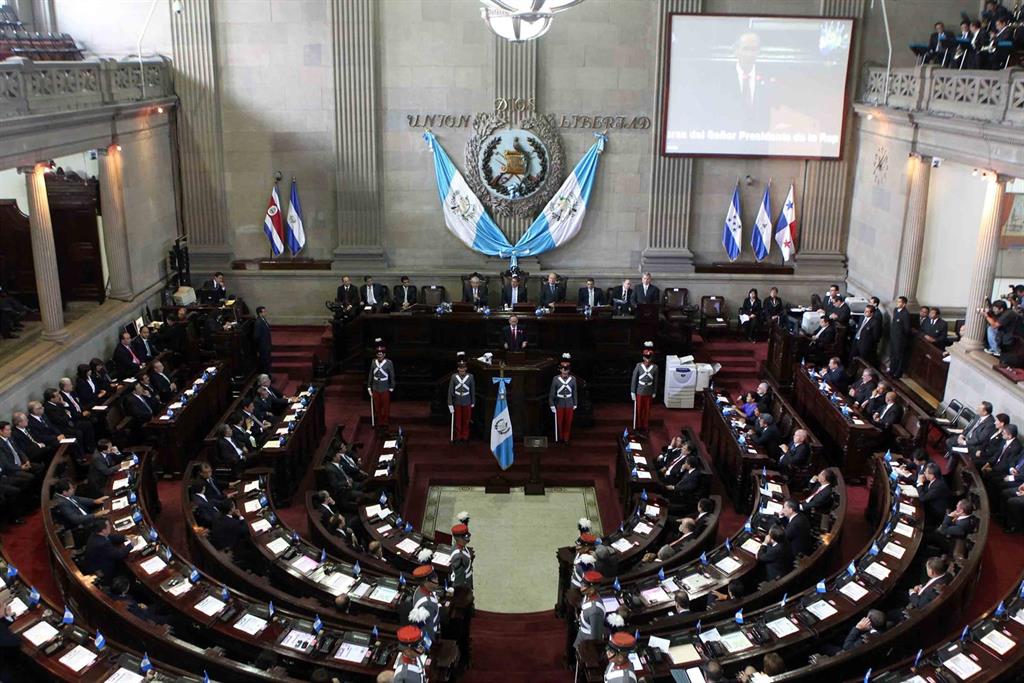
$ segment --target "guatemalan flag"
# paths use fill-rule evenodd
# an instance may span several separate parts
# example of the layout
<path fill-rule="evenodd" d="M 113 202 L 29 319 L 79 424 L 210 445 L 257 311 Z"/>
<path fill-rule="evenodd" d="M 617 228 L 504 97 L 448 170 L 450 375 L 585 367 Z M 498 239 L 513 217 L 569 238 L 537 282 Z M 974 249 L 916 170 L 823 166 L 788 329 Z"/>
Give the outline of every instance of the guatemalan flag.
<path fill-rule="evenodd" d="M 273 186 L 265 216 L 264 225 L 264 230 L 270 243 L 272 254 L 275 257 L 281 254 L 284 250 L 284 231 L 282 223 L 280 202 L 277 183 L 275 182 Z"/>
<path fill-rule="evenodd" d="M 494 377 L 493 382 L 498 385 L 498 394 L 495 406 L 495 411 L 491 426 L 490 447 L 502 470 L 507 470 L 514 462 L 513 444 L 513 431 L 506 398 L 506 386 L 512 378 L 502 377 Z"/>
<path fill-rule="evenodd" d="M 513 248 L 499 228 L 485 211 L 483 205 L 469 187 L 462 175 L 453 164 L 433 133 L 426 131 L 423 136 L 433 153 L 436 179 L 440 199 L 446 224 L 449 230 L 469 248 L 489 256 L 512 257 Z"/>
<path fill-rule="evenodd" d="M 740 253 L 742 232 L 742 223 L 740 215 L 740 201 L 737 181 L 724 225 L 722 243 L 731 262 L 736 260 Z"/>
<path fill-rule="evenodd" d="M 797 227 L 794 188 L 792 183 L 775 227 L 774 236 L 782 254 L 784 261 L 788 262 L 796 250 Z"/>
<path fill-rule="evenodd" d="M 289 210 L 287 216 L 287 243 L 293 256 L 297 254 L 304 248 L 305 242 L 305 237 L 301 205 L 298 193 L 296 180 L 293 177 L 291 184 Z"/>
<path fill-rule="evenodd" d="M 513 248 L 516 256 L 536 255 L 558 247 L 572 239 L 580 231 L 593 185 L 600 155 L 603 151 L 607 136 L 601 133 L 595 133 L 597 139 L 544 208 L 542 212 L 535 220 Z"/>
<path fill-rule="evenodd" d="M 761 261 L 769 254 L 772 234 L 771 210 L 770 205 L 770 193 L 771 181 L 767 185 L 756 217 L 752 234 L 751 244 L 757 261 Z"/>

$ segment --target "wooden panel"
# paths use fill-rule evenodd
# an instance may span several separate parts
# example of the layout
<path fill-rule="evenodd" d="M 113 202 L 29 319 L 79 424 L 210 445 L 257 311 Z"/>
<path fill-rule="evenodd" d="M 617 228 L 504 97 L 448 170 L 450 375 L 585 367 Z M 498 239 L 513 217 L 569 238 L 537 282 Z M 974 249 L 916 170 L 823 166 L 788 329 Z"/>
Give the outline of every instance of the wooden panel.
<path fill-rule="evenodd" d="M 46 173 L 45 178 L 62 292 L 63 301 L 96 301 L 102 303 L 105 297 L 105 284 L 102 271 L 97 215 L 98 205 L 98 181 L 94 178 L 86 179 L 78 177 Z"/>
<path fill-rule="evenodd" d="M 10 293 L 26 305 L 38 308 L 38 302 L 32 254 L 29 219 L 19 208 L 14 199 L 0 199 L 0 282 Z"/>

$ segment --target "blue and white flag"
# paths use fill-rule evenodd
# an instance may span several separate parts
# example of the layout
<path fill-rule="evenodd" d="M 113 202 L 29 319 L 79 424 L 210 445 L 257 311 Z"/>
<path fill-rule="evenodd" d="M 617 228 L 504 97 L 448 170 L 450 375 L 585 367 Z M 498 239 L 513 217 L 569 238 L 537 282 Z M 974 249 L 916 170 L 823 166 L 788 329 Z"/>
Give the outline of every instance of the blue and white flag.
<path fill-rule="evenodd" d="M 314 633 L 316 634 L 320 633 L 323 629 L 323 623 L 319 615 L 320 614 L 316 614 L 312 626 Z"/>
<path fill-rule="evenodd" d="M 471 249 L 489 256 L 512 257 L 513 247 L 485 210 L 482 204 L 469 187 L 461 173 L 453 164 L 433 133 L 427 131 L 423 136 L 433 153 L 435 172 L 439 196 L 446 224 L 451 233 Z"/>
<path fill-rule="evenodd" d="M 502 470 L 507 470 L 514 463 L 513 440 L 513 430 L 506 398 L 506 386 L 512 378 L 502 377 L 494 377 L 493 382 L 498 385 L 498 394 L 495 406 L 495 411 L 491 426 L 490 447 Z"/>
<path fill-rule="evenodd" d="M 97 650 L 102 651 L 106 646 L 106 640 L 102 633 L 98 629 L 94 639 L 94 645 Z"/>
<path fill-rule="evenodd" d="M 66 605 L 62 618 L 62 623 L 67 625 L 74 623 L 74 615 Z"/>
<path fill-rule="evenodd" d="M 592 189 L 600 155 L 603 151 L 607 136 L 601 133 L 594 133 L 597 140 L 585 154 L 525 233 L 514 246 L 514 256 L 534 256 L 563 245 L 577 235 L 581 228 Z"/>
<path fill-rule="evenodd" d="M 727 213 L 726 219 L 724 225 L 722 243 L 731 262 L 735 261 L 739 256 L 741 249 L 742 227 L 742 222 L 740 214 L 740 202 L 738 186 L 737 182 Z"/>
<path fill-rule="evenodd" d="M 794 187 L 792 183 L 775 227 L 774 238 L 780 249 L 784 262 L 788 262 L 796 251 L 797 226 Z"/>
<path fill-rule="evenodd" d="M 751 244 L 757 261 L 761 261 L 769 254 L 772 237 L 772 227 L 770 201 L 771 180 L 767 185 L 756 217 L 752 234 Z"/>
<path fill-rule="evenodd" d="M 293 178 L 291 184 L 289 208 L 286 221 L 286 240 L 289 248 L 293 256 L 297 254 L 304 248 L 305 242 L 305 237 L 302 211 L 298 193 L 296 180 Z"/>
<path fill-rule="evenodd" d="M 139 669 L 140 673 L 145 674 L 153 668 L 150 658 L 148 656 L 148 652 L 144 652 L 143 658 L 141 659 Z"/>

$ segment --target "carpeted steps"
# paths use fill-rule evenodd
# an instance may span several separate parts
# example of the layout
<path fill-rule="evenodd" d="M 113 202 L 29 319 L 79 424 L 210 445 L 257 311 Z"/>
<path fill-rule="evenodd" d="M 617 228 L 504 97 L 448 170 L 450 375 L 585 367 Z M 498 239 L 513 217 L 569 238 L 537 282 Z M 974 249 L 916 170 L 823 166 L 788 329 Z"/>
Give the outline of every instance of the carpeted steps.
<path fill-rule="evenodd" d="M 472 625 L 472 654 L 469 668 L 459 679 L 466 683 L 555 683 L 568 683 L 573 680 L 572 672 L 565 668 L 564 651 L 566 640 L 566 623 L 551 612 L 524 614 L 498 614 L 480 611 L 475 614 Z"/>

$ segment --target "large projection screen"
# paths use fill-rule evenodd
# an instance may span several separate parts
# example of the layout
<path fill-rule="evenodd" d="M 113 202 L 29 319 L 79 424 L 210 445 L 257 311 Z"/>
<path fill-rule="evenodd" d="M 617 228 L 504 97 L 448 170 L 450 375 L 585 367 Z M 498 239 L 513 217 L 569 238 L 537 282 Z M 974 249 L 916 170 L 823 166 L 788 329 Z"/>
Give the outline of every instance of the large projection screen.
<path fill-rule="evenodd" d="M 708 155 L 819 158 L 840 157 L 846 100 L 846 84 L 852 43 L 853 19 L 801 17 L 673 14 L 669 23 L 670 34 L 666 75 L 662 151 L 665 155 Z"/>

